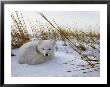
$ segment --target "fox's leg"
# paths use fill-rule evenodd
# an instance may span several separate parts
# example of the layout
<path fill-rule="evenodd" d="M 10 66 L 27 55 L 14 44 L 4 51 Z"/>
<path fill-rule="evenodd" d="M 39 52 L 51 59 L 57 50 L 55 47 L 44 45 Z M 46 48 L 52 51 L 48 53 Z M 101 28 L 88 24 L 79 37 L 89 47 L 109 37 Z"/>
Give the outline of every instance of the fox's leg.
<path fill-rule="evenodd" d="M 27 65 L 28 64 L 32 65 L 37 64 L 37 59 L 35 58 L 32 59 L 27 61 Z"/>

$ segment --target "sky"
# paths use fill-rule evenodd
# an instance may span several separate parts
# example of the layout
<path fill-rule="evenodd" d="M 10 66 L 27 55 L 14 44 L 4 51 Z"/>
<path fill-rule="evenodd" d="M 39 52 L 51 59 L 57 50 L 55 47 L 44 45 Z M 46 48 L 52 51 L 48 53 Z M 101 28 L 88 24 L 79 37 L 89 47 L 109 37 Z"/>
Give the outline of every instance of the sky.
<path fill-rule="evenodd" d="M 54 19 L 56 23 L 60 25 L 66 26 L 70 26 L 71 28 L 75 28 L 85 30 L 89 31 L 87 30 L 99 31 L 100 29 L 99 30 L 100 20 L 100 15 L 99 11 L 44 11 L 40 12 L 43 13 L 52 23 Z M 35 24 L 39 22 L 42 22 L 40 23 L 44 24 L 48 22 L 44 20 L 39 14 L 39 12 L 29 11 L 26 11 L 22 12 L 22 13 L 27 25 L 30 25 Z M 88 28 L 89 26 L 89 30 Z"/>
<path fill-rule="evenodd" d="M 86 11 L 87 12 L 83 11 L 82 12 L 80 11 L 81 12 L 77 11 L 74 12 L 70 11 L 72 12 L 68 11 L 69 12 L 66 11 L 64 12 L 42 12 L 48 16 L 50 17 L 48 18 L 56 19 L 56 21 L 57 21 L 64 24 L 65 23 L 71 23 L 71 24 L 76 21 L 77 22 L 81 23 L 82 24 L 92 24 L 90 25 L 95 24 L 99 22 L 99 14 L 100 13 L 96 12 L 92 11 L 94 12 Z"/>

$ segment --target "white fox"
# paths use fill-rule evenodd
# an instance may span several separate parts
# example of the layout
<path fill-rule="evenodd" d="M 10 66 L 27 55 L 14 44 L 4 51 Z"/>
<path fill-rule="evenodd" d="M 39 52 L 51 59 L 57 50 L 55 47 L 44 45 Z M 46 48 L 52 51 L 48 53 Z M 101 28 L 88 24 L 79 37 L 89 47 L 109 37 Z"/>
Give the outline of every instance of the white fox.
<path fill-rule="evenodd" d="M 21 47 L 19 50 L 18 57 L 17 55 L 18 59 L 18 62 L 21 64 L 37 64 L 42 63 L 48 60 L 53 58 L 54 57 L 55 49 L 55 42 L 57 41 L 49 40 L 33 40 L 35 41 L 31 41 L 27 43 L 26 43 L 22 46 Z"/>

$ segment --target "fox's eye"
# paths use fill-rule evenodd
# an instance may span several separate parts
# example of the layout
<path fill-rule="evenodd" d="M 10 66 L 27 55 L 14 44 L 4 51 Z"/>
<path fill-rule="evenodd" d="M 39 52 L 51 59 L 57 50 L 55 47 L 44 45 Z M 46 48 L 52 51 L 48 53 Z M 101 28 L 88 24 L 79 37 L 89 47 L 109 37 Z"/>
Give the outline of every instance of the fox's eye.
<path fill-rule="evenodd" d="M 42 50 L 45 50 L 43 47 Z"/>
<path fill-rule="evenodd" d="M 52 50 L 50 48 L 47 50 Z"/>

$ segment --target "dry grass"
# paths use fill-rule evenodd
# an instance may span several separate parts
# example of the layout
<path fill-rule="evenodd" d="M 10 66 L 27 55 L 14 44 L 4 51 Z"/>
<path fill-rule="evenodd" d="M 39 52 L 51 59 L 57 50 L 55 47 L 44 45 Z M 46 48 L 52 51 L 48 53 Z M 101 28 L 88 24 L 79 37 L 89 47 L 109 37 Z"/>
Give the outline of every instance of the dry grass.
<path fill-rule="evenodd" d="M 29 36 L 26 25 L 23 19 L 22 14 L 20 15 L 22 16 L 19 16 L 17 11 L 15 12 L 16 18 L 13 13 L 12 15 L 11 13 L 11 16 L 13 24 L 11 26 L 11 30 L 12 28 L 11 33 L 11 41 L 12 43 L 11 44 L 12 48 L 17 48 L 21 46 L 22 44 L 27 42 L 28 40 L 29 42 Z"/>

